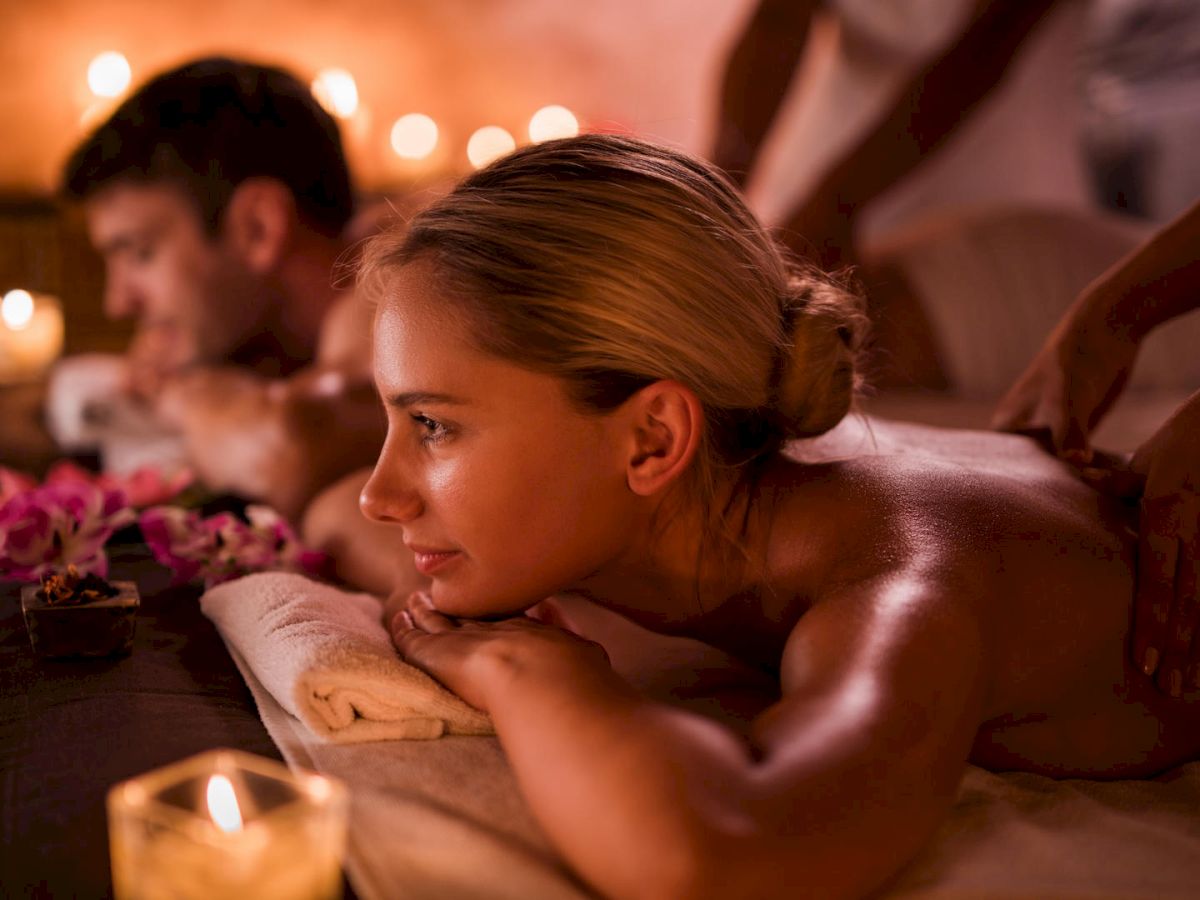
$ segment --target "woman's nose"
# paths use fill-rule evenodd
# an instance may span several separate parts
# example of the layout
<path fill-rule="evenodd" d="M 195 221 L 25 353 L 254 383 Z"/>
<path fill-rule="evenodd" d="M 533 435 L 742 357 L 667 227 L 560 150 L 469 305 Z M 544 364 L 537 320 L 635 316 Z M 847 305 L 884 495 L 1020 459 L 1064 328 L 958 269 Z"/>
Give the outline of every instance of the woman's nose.
<path fill-rule="evenodd" d="M 380 458 L 371 476 L 361 491 L 359 501 L 360 509 L 367 518 L 384 523 L 401 524 L 417 518 L 423 511 L 423 504 L 417 491 L 389 465 L 386 456 Z"/>

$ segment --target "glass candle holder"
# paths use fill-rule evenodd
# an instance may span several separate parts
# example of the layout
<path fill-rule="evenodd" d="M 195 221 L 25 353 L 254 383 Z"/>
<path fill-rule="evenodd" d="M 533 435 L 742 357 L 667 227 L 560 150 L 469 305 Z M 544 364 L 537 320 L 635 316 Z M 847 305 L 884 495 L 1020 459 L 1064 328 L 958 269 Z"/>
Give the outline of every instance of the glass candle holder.
<path fill-rule="evenodd" d="M 42 377 L 51 364 L 61 355 L 64 337 L 64 321 L 61 303 L 53 296 L 18 289 L 6 292 L 0 299 L 0 384 L 11 384 L 37 380 Z"/>
<path fill-rule="evenodd" d="M 342 897 L 341 869 L 346 840 L 348 799 L 343 783 L 311 772 L 294 773 L 280 763 L 235 750 L 224 749 L 206 752 L 113 786 L 107 800 L 114 894 L 117 900 L 252 898 L 256 900 L 324 900 Z"/>

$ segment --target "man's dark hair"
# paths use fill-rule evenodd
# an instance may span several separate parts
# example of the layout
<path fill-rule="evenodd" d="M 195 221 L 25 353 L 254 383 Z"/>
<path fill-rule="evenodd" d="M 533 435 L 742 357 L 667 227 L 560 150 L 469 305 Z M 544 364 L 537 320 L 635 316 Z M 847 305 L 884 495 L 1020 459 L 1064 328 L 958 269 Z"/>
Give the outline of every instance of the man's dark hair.
<path fill-rule="evenodd" d="M 216 56 L 194 61 L 158 76 L 133 93 L 72 155 L 64 169 L 64 192 L 70 197 L 83 200 L 115 182 L 175 182 L 192 198 L 210 233 L 217 232 L 223 211 L 236 187 L 246 178 L 269 175 L 287 185 L 295 196 L 299 215 L 312 228 L 331 237 L 340 233 L 353 212 L 352 188 L 337 124 L 299 80 L 281 69 Z"/>

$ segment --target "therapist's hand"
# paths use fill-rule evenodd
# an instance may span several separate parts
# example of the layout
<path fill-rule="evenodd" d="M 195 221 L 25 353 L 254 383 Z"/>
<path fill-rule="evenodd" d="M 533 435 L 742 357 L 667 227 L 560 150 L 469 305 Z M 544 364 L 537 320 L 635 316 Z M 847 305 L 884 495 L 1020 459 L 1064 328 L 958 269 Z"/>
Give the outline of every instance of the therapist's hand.
<path fill-rule="evenodd" d="M 1138 349 L 1138 342 L 1124 328 L 1114 328 L 1104 321 L 1092 321 L 1081 315 L 1066 317 L 1054 330 L 1034 360 L 998 404 L 991 423 L 994 429 L 1028 434 L 1040 440 L 1055 454 L 1079 463 L 1085 463 L 1091 460 L 1090 434 L 1121 393 L 1133 368 Z"/>
<path fill-rule="evenodd" d="M 1200 421 L 1200 392 L 1192 396 L 1137 452 L 1127 467 L 1085 468 L 1080 471 L 1084 478 L 1103 490 L 1128 497 L 1140 496 L 1140 513 L 1136 595 L 1131 650 L 1134 664 L 1148 675 L 1153 675 L 1161 691 L 1175 697 L 1200 688 L 1200 641 L 1195 636 L 1200 627 Z"/>

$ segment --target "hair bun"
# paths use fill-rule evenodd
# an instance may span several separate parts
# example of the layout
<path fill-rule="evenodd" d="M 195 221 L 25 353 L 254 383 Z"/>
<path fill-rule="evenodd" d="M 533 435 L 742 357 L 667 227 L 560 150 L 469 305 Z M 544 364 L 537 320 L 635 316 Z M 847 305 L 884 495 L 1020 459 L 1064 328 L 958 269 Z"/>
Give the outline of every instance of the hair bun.
<path fill-rule="evenodd" d="M 816 437 L 834 427 L 849 411 L 859 380 L 856 367 L 856 357 L 865 332 L 866 320 L 858 296 L 814 273 L 804 273 L 791 277 L 784 303 L 784 318 L 788 341 L 779 360 L 773 403 L 780 429 L 786 438 Z"/>

